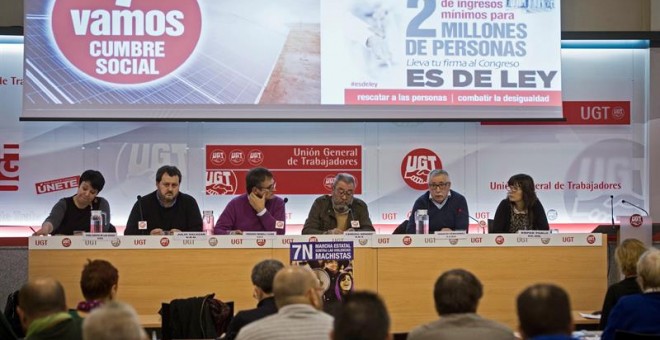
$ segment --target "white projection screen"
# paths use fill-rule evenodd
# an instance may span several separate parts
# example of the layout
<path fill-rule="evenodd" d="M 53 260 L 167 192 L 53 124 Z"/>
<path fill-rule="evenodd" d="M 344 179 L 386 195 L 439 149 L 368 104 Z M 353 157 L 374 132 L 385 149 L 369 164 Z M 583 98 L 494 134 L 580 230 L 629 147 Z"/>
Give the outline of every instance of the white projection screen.
<path fill-rule="evenodd" d="M 147 120 L 409 120 L 562 119 L 560 0 L 242 0 L 34 0 L 25 3 L 25 75 L 22 120 Z"/>

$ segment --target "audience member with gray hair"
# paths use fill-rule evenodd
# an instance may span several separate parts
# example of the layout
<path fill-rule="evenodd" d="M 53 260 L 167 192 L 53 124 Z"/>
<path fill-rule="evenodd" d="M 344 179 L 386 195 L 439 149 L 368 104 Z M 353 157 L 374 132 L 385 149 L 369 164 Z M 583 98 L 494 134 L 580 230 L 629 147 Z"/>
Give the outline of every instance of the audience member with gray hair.
<path fill-rule="evenodd" d="M 479 301 L 483 295 L 483 287 L 480 281 L 471 273 L 462 269 L 453 269 L 442 274 L 435 283 L 434 292 L 435 307 L 440 319 L 427 324 L 416 327 L 408 335 L 408 340 L 429 340 L 433 339 L 460 340 L 482 339 L 497 340 L 514 340 L 514 332 L 506 326 L 497 322 L 483 318 L 476 313 Z"/>
<path fill-rule="evenodd" d="M 320 282 L 310 269 L 305 267 L 291 266 L 280 270 L 275 276 L 273 287 L 274 298 L 279 312 L 254 322 L 242 328 L 238 335 L 237 340 L 304 340 L 327 339 L 332 329 L 333 317 L 321 311 L 323 304 L 322 296 L 323 290 Z"/>
<path fill-rule="evenodd" d="M 369 231 L 375 231 L 371 220 L 370 219 L 367 204 L 362 200 L 354 197 L 356 186 L 356 180 L 351 174 L 345 173 L 340 173 L 335 176 L 331 194 L 319 197 L 314 201 L 303 227 L 302 234 L 343 234 L 346 230 Z"/>
<path fill-rule="evenodd" d="M 224 338 L 229 340 L 234 339 L 243 327 L 253 322 L 273 314 L 277 313 L 277 307 L 275 303 L 273 291 L 273 282 L 275 276 L 284 266 L 279 260 L 269 259 L 257 263 L 253 268 L 251 276 L 251 281 L 254 286 L 253 297 L 258 300 L 257 308 L 239 312 L 235 315 L 230 324 Z"/>
<path fill-rule="evenodd" d="M 124 303 L 113 301 L 102 306 L 91 312 L 85 319 L 83 325 L 83 339 L 88 340 L 112 340 L 116 339 L 129 340 L 148 340 L 147 335 L 140 323 L 137 313 L 130 305 Z"/>
<path fill-rule="evenodd" d="M 467 230 L 469 223 L 469 214 L 467 202 L 464 196 L 457 192 L 451 189 L 451 180 L 448 172 L 441 169 L 434 169 L 429 173 L 427 181 L 429 189 L 414 202 L 410 217 L 408 222 L 407 233 L 413 234 L 416 233 L 416 227 L 415 218 L 417 210 L 426 210 L 429 217 L 429 235 L 437 231 Z"/>
<path fill-rule="evenodd" d="M 630 295 L 622 297 L 614 307 L 611 313 L 606 327 L 602 335 L 602 340 L 608 340 L 615 339 L 615 332 L 622 331 L 636 333 L 656 335 L 660 338 L 660 250 L 651 248 L 640 257 L 637 263 L 637 280 L 641 287 L 643 294 Z"/>

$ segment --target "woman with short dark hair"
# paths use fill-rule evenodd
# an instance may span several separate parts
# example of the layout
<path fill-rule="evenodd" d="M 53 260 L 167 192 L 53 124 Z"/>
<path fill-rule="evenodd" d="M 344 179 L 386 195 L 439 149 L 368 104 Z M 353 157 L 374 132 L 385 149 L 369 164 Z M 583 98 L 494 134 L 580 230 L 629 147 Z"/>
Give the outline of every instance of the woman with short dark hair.
<path fill-rule="evenodd" d="M 107 220 L 104 224 L 104 231 L 109 232 L 115 232 L 114 228 L 110 224 L 110 209 L 108 201 L 101 197 L 96 196 L 101 192 L 105 184 L 105 180 L 103 176 L 99 171 L 93 170 L 86 170 L 81 175 L 78 182 L 78 186 L 76 194 L 70 197 L 66 197 L 59 200 L 52 209 L 49 215 L 42 224 L 41 229 L 35 232 L 34 235 L 46 235 L 50 234 L 69 235 L 73 235 L 75 231 L 89 231 L 90 220 L 91 216 L 91 210 L 102 210 L 106 215 Z"/>

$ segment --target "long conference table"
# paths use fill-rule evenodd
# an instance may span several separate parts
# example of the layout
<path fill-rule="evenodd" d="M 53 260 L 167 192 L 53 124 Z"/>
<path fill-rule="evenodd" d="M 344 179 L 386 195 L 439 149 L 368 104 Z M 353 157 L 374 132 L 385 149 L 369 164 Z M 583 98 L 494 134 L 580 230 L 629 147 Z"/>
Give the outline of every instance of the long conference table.
<path fill-rule="evenodd" d="M 29 243 L 29 277 L 54 277 L 64 285 L 69 307 L 83 300 L 80 290 L 80 276 L 87 259 L 106 259 L 119 269 L 118 299 L 130 303 L 142 315 L 156 315 L 163 301 L 215 293 L 217 299 L 235 302 L 235 310 L 254 308 L 256 301 L 252 298 L 251 269 L 255 263 L 270 257 L 289 263 L 289 250 L 291 242 L 311 242 L 354 241 L 354 289 L 376 291 L 383 297 L 392 319 L 392 331 L 396 333 L 408 332 L 415 326 L 437 319 L 433 298 L 433 286 L 439 275 L 448 269 L 463 268 L 474 273 L 483 282 L 484 292 L 478 310 L 478 314 L 503 322 L 516 330 L 515 298 L 527 285 L 542 282 L 559 284 L 569 292 L 573 310 L 600 310 L 607 287 L 607 243 L 602 234 L 575 234 L 518 235 L 514 234 L 472 234 L 448 238 L 435 235 L 368 235 L 340 236 L 327 235 L 255 236 L 198 236 L 194 237 L 162 236 L 67 236 L 31 237 Z"/>

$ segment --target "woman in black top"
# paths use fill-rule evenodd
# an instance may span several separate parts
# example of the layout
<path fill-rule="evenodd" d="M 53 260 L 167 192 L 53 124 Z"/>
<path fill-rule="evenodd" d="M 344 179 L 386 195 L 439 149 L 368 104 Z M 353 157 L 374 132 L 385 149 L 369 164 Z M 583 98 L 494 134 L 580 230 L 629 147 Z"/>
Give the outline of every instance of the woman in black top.
<path fill-rule="evenodd" d="M 615 260 L 619 269 L 624 276 L 623 280 L 610 286 L 607 291 L 603 304 L 599 326 L 601 330 L 605 329 L 611 311 L 621 297 L 628 295 L 642 293 L 641 289 L 637 281 L 637 263 L 642 254 L 647 250 L 642 242 L 636 239 L 626 239 L 615 249 Z"/>
<path fill-rule="evenodd" d="M 492 233 L 515 233 L 520 230 L 549 230 L 549 226 L 544 208 L 536 195 L 534 181 L 529 175 L 523 174 L 518 174 L 511 177 L 508 181 L 507 198 L 501 201 L 496 211 L 493 223 Z"/>
<path fill-rule="evenodd" d="M 93 170 L 87 170 L 81 174 L 79 179 L 77 193 L 70 197 L 66 197 L 59 200 L 52 209 L 49 215 L 42 224 L 41 229 L 34 233 L 34 235 L 46 235 L 50 234 L 73 235 L 74 231 L 89 231 L 90 226 L 91 210 L 102 210 L 106 215 L 107 221 L 104 221 L 104 231 L 116 231 L 110 224 L 110 210 L 108 201 L 102 198 L 97 196 L 104 186 L 105 182 L 103 175 L 99 171 Z"/>

